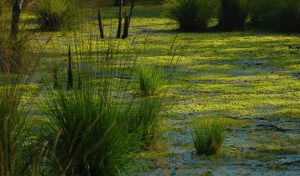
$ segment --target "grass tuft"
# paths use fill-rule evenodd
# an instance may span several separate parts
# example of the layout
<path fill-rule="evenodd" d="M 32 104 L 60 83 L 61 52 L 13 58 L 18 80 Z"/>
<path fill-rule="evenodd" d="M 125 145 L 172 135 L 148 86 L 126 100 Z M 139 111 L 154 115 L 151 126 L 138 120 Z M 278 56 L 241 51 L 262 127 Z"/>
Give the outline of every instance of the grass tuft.
<path fill-rule="evenodd" d="M 129 117 L 126 113 L 131 106 L 122 105 L 118 102 L 113 100 L 106 89 L 100 92 L 90 89 L 84 88 L 81 90 L 77 90 L 66 92 L 56 92 L 50 94 L 50 101 L 47 101 L 49 109 L 49 117 L 53 122 L 53 126 L 46 131 L 46 138 L 51 139 L 52 148 L 54 149 L 52 156 L 55 156 L 53 160 L 53 173 L 58 167 L 60 169 L 57 174 L 72 175 L 89 175 L 93 176 L 100 175 L 117 175 L 128 172 L 127 167 L 134 159 L 131 154 L 139 145 L 134 134 L 130 134 L 128 128 Z"/>
<path fill-rule="evenodd" d="M 225 138 L 225 124 L 222 120 L 211 120 L 199 120 L 193 127 L 193 141 L 198 155 L 202 155 L 203 154 L 207 155 L 216 154 L 219 149 L 221 146 Z"/>
<path fill-rule="evenodd" d="M 148 63 L 141 63 L 138 67 L 137 69 L 139 82 L 141 96 L 151 96 L 156 94 L 158 90 L 162 87 L 164 80 L 163 81 L 164 76 L 163 71 L 159 68 L 156 66 L 152 65 Z"/>
<path fill-rule="evenodd" d="M 138 140 L 147 147 L 153 143 L 157 130 L 159 123 L 159 113 L 161 110 L 162 105 L 160 100 L 155 98 L 145 98 L 137 102 L 139 104 L 136 108 L 132 109 L 134 110 L 130 124 L 130 131 L 136 133 L 138 136 Z"/>

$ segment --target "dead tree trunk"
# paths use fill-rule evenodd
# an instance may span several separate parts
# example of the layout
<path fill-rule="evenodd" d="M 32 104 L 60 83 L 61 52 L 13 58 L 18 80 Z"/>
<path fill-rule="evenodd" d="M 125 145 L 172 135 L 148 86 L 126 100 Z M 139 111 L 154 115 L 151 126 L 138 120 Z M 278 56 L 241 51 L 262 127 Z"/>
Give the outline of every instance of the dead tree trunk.
<path fill-rule="evenodd" d="M 15 2 L 13 6 L 12 12 L 11 29 L 11 34 L 14 38 L 17 34 L 19 29 L 19 25 L 21 10 L 22 10 L 23 0 L 15 0 Z"/>
<path fill-rule="evenodd" d="M 132 0 L 131 2 L 131 6 L 129 16 L 126 12 L 125 14 L 124 29 L 123 33 L 122 38 L 123 39 L 127 38 L 129 34 L 129 31 L 130 23 L 133 12 L 135 4 L 135 0 Z"/>
<path fill-rule="evenodd" d="M 121 36 L 122 21 L 122 12 L 123 0 L 119 0 L 119 12 L 118 25 L 117 38 L 120 38 Z"/>
<path fill-rule="evenodd" d="M 104 36 L 104 31 L 102 21 L 100 10 L 99 8 L 98 13 L 98 22 L 99 28 L 100 36 L 103 40 Z"/>
<path fill-rule="evenodd" d="M 71 51 L 71 47 L 69 44 L 68 57 L 68 72 L 67 70 L 68 76 L 68 80 L 67 85 L 68 89 L 72 89 L 73 87 L 73 78 L 72 63 L 72 56 Z"/>
<path fill-rule="evenodd" d="M 131 2 L 131 6 L 129 16 L 129 23 L 130 23 L 133 12 L 135 5 L 135 0 L 132 0 Z"/>

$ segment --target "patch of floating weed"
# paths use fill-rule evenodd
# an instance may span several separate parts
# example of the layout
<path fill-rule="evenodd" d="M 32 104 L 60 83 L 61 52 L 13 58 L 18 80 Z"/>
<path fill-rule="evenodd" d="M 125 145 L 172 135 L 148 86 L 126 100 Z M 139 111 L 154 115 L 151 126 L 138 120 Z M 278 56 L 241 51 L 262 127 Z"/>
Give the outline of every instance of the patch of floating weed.
<path fill-rule="evenodd" d="M 276 145 L 257 145 L 259 146 L 251 147 L 250 148 L 259 152 L 265 153 L 280 154 L 287 154 L 285 155 L 291 154 L 295 154 L 299 153 L 299 150 L 295 149 L 297 148 L 292 148 Z"/>

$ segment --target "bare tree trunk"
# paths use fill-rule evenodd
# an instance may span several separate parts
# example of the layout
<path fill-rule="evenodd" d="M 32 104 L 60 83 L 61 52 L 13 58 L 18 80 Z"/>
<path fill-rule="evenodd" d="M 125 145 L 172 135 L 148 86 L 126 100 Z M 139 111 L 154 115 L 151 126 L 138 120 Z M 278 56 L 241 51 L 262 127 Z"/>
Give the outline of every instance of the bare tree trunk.
<path fill-rule="evenodd" d="M 100 34 L 100 36 L 103 40 L 104 36 L 104 31 L 102 21 L 100 10 L 99 8 L 98 13 L 98 22 Z"/>
<path fill-rule="evenodd" d="M 132 0 L 131 2 L 131 6 L 129 16 L 129 23 L 130 23 L 133 12 L 135 5 L 135 0 Z"/>
<path fill-rule="evenodd" d="M 118 25 L 117 38 L 120 38 L 121 36 L 122 21 L 122 12 L 123 0 L 119 0 L 119 16 Z"/>
<path fill-rule="evenodd" d="M 19 25 L 21 10 L 22 10 L 23 0 L 15 0 L 15 1 L 12 11 L 11 29 L 11 35 L 15 37 L 17 34 L 19 29 Z"/>
<path fill-rule="evenodd" d="M 67 85 L 68 89 L 72 89 L 73 87 L 73 78 L 72 63 L 72 56 L 71 51 L 71 47 L 69 44 L 68 59 L 68 83 Z"/>
<path fill-rule="evenodd" d="M 124 29 L 123 33 L 122 38 L 123 39 L 127 38 L 129 34 L 129 31 L 130 23 L 133 12 L 135 4 L 135 0 L 132 0 L 131 2 L 131 6 L 129 16 L 126 12 L 125 14 Z"/>

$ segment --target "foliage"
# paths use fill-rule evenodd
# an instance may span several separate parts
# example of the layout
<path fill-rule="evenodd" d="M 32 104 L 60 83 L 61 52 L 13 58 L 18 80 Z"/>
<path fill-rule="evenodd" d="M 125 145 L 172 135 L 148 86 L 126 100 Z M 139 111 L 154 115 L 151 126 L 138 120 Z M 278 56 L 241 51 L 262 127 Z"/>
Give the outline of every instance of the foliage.
<path fill-rule="evenodd" d="M 172 8 L 170 12 L 171 17 L 179 23 L 179 29 L 182 31 L 206 31 L 209 20 L 214 16 L 215 12 L 216 1 L 212 0 L 175 0 L 175 3 Z"/>
<path fill-rule="evenodd" d="M 251 24 L 257 27 L 267 29 L 275 30 L 283 32 L 300 32 L 300 1 L 296 0 L 266 0 L 262 1 L 256 0 L 258 1 L 254 1 L 250 4 L 251 10 Z"/>
<path fill-rule="evenodd" d="M 240 30 L 244 30 L 246 26 L 246 22 L 248 15 L 248 9 L 246 4 L 246 0 L 221 0 L 221 8 L 219 18 L 219 27 L 223 30 L 227 31 Z"/>
<path fill-rule="evenodd" d="M 3 13 L 4 9 L 4 1 L 0 1 L 0 18 Z"/>
<path fill-rule="evenodd" d="M 157 92 L 161 87 L 163 83 L 163 81 L 164 75 L 162 70 L 156 66 L 148 63 L 141 63 L 138 67 L 137 69 L 139 82 L 140 90 L 142 96 L 150 96 L 156 94 Z"/>
<path fill-rule="evenodd" d="M 8 30 L 1 28 L 0 31 L 0 71 L 5 72 L 22 72 L 26 70 L 28 65 L 31 61 L 27 58 L 31 57 L 33 57 L 29 55 L 32 54 L 29 49 L 29 43 L 28 36 L 24 35 L 18 35 L 17 37 L 13 37 L 9 34 L 9 30 Z"/>
<path fill-rule="evenodd" d="M 34 141 L 32 137 L 33 135 L 28 119 L 28 109 L 21 105 L 22 92 L 19 91 L 16 85 L 3 86 L 5 87 L 0 91 L 0 156 L 0 175 L 12 176 L 16 176 L 23 175 L 30 172 L 29 166 L 32 166 L 32 161 L 30 156 L 33 152 Z"/>
<path fill-rule="evenodd" d="M 118 175 L 127 171 L 127 165 L 133 161 L 131 153 L 138 145 L 135 135 L 129 133 L 128 127 L 129 117 L 126 112 L 129 111 L 130 103 L 123 105 L 113 100 L 107 89 L 103 90 L 99 93 L 85 87 L 84 89 L 67 92 L 55 92 L 50 94 L 50 101 L 47 102 L 49 109 L 49 118 L 53 120 L 53 124 L 45 132 L 45 139 L 52 139 L 52 146 L 55 158 L 53 164 L 53 172 L 57 168 L 61 168 L 58 174 L 75 175 L 89 175 L 93 176 L 100 175 Z"/>
<path fill-rule="evenodd" d="M 3 28 L 4 24 L 3 24 L 6 19 L 5 17 L 4 19 L 4 17 L 6 13 L 7 7 L 7 3 L 4 1 L 0 1 L 0 28 Z"/>
<path fill-rule="evenodd" d="M 54 31 L 64 29 L 73 29 L 76 25 L 77 14 L 76 5 L 76 1 L 74 0 L 37 0 L 36 4 L 34 8 L 36 14 L 38 18 L 38 23 L 41 30 L 49 30 Z"/>
<path fill-rule="evenodd" d="M 219 120 L 214 120 L 210 121 L 205 119 L 206 120 L 201 120 L 197 122 L 196 123 L 193 128 L 193 141 L 198 155 L 207 154 L 205 155 L 215 154 L 221 146 L 224 140 L 225 136 L 225 124 L 223 121 Z"/>

